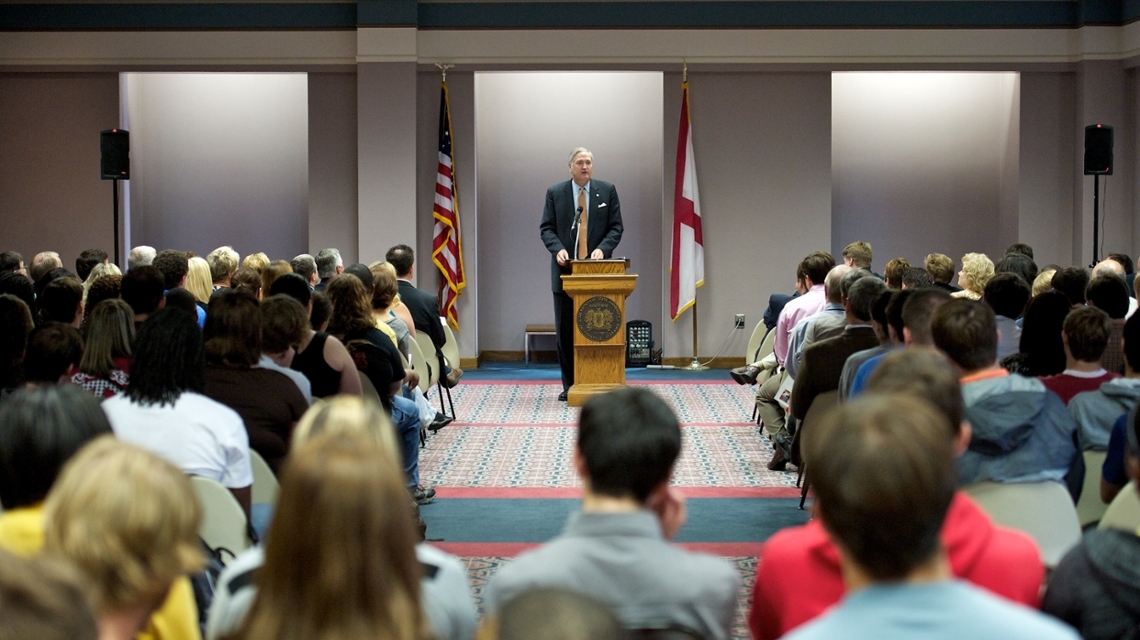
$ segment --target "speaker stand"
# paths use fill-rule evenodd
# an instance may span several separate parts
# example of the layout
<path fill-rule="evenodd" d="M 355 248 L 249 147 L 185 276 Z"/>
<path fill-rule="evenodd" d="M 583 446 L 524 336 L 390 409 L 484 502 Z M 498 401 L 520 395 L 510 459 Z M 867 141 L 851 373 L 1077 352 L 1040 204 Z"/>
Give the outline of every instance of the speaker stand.
<path fill-rule="evenodd" d="M 114 263 L 120 266 L 119 214 L 118 191 L 118 179 L 112 179 L 113 195 L 112 199 L 113 203 L 113 233 L 114 255 Z"/>
<path fill-rule="evenodd" d="M 1099 211 L 1099 186 L 1101 174 L 1094 172 L 1094 209 L 1093 232 L 1093 243 L 1092 262 L 1089 269 L 1094 268 L 1099 261 L 1098 253 L 1099 243 L 1099 222 L 1100 218 Z"/>

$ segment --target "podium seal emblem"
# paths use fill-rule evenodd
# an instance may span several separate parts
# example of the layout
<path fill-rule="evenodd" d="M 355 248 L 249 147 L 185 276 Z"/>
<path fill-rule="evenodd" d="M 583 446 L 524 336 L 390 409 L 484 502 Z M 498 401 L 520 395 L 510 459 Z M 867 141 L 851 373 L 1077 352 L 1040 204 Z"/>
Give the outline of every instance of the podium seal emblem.
<path fill-rule="evenodd" d="M 579 331 L 590 340 L 597 342 L 602 342 L 608 340 L 618 333 L 622 324 L 621 312 L 617 304 L 608 298 L 600 296 L 595 296 L 584 301 L 579 308 L 576 320 Z"/>

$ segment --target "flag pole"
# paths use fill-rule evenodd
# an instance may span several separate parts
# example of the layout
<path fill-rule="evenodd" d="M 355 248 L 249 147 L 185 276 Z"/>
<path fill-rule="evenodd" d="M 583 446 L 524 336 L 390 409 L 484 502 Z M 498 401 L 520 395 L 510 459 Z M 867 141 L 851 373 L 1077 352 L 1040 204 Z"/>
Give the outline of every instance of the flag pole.
<path fill-rule="evenodd" d="M 698 359 L 698 328 L 697 299 L 694 291 L 693 303 L 691 308 L 692 314 L 692 353 L 693 355 L 691 363 L 683 370 L 690 371 L 699 371 L 708 370 L 709 367 L 702 365 Z M 687 82 L 687 61 L 683 60 L 682 80 L 684 86 Z"/>

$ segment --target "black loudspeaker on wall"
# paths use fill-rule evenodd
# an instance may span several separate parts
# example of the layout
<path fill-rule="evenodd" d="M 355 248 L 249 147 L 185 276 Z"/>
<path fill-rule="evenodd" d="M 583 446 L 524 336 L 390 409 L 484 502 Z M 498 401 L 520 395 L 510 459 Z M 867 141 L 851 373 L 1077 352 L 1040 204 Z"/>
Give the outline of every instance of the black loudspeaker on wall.
<path fill-rule="evenodd" d="M 1113 127 L 1108 125 L 1095 124 L 1086 126 L 1085 131 L 1084 175 L 1113 175 Z"/>
<path fill-rule="evenodd" d="M 102 131 L 100 137 L 101 163 L 101 178 L 105 180 L 129 180 L 129 132 L 124 130 L 112 129 Z"/>

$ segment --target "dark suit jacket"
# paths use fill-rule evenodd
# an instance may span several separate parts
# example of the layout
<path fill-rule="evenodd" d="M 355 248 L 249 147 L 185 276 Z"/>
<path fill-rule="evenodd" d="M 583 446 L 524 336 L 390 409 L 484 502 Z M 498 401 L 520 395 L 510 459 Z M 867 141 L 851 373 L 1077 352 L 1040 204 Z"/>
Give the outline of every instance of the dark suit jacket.
<path fill-rule="evenodd" d="M 803 351 L 802 360 L 793 387 L 790 407 L 795 418 L 802 420 L 815 397 L 824 392 L 837 390 L 844 365 L 848 357 L 856 352 L 876 347 L 880 344 L 870 324 L 863 326 L 850 326 L 840 335 L 810 345 Z"/>
<path fill-rule="evenodd" d="M 427 333 L 436 347 L 436 354 L 441 356 L 441 348 L 446 338 L 441 323 L 437 297 L 431 294 L 416 288 L 409 282 L 404 280 L 398 280 L 398 289 L 401 300 L 409 309 L 417 332 L 421 331 Z"/>
<path fill-rule="evenodd" d="M 552 257 L 551 263 L 552 291 L 557 293 L 562 291 L 561 275 L 570 273 L 569 265 L 561 267 L 557 264 L 556 253 L 565 248 L 574 259 L 576 230 L 572 228 L 576 215 L 577 204 L 574 197 L 573 182 L 568 180 L 547 189 L 544 211 L 540 227 L 541 238 Z M 587 245 L 589 253 L 599 248 L 606 258 L 610 258 L 622 235 L 623 229 L 618 196 L 613 185 L 593 178 L 590 182 L 589 209 L 587 219 Z"/>

